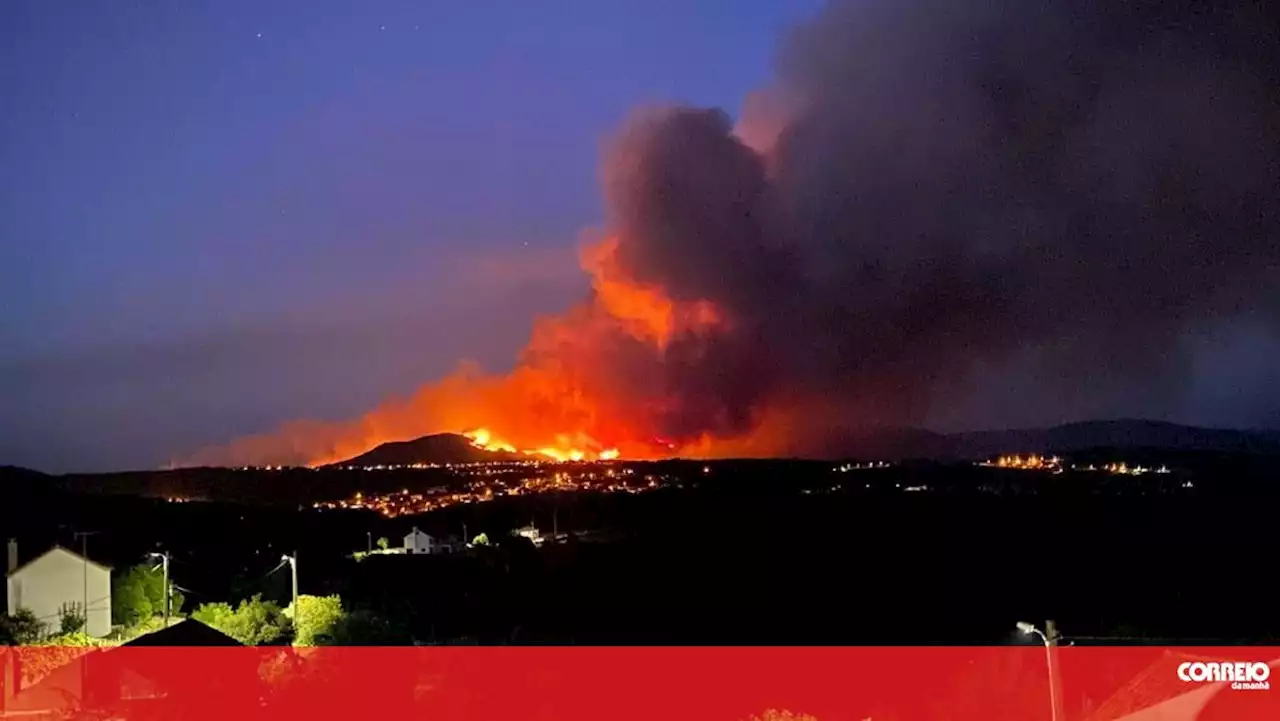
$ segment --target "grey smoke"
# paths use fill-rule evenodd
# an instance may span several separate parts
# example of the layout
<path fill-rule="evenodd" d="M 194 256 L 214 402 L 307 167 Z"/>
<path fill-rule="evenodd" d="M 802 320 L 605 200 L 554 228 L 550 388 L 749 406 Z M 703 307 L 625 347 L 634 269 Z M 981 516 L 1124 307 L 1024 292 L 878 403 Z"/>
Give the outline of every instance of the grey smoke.
<path fill-rule="evenodd" d="M 1026 402 L 1091 397 L 1094 411 L 1138 400 L 1158 416 L 1184 392 L 1191 366 L 1183 337 L 1242 319 L 1275 330 L 1280 316 L 1280 178 L 1277 20 L 1263 4 L 1041 2 L 837 1 L 785 40 L 771 97 L 787 100 L 787 120 L 771 152 L 761 156 L 737 138 L 725 113 L 684 107 L 641 115 L 624 131 L 605 166 L 609 222 L 620 235 L 619 260 L 637 279 L 662 285 L 674 298 L 712 300 L 737 320 L 730 331 L 679 338 L 664 363 L 646 365 L 694 416 L 671 413 L 662 420 L 673 435 L 749 428 L 753 412 L 784 394 L 822 407 L 822 424 L 836 417 L 851 425 L 928 423 L 1013 368 L 1034 390 Z"/>

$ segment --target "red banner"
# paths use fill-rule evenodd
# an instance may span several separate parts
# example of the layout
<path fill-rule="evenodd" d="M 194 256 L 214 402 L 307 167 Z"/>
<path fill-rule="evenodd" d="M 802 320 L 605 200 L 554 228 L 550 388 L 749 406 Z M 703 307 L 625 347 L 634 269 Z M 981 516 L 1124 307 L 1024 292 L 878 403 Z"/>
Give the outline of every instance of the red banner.
<path fill-rule="evenodd" d="M 247 719 L 395 719 L 406 718 L 553 721 L 749 721 L 978 720 L 1061 721 L 1243 721 L 1280 719 L 1280 690 L 1271 690 L 1271 672 L 1280 666 L 1280 648 L 1126 648 L 1017 646 L 992 648 L 747 648 L 429 647 L 407 648 L 188 648 L 122 647 L 106 649 L 17 648 L 4 650 L 4 690 L 0 718 Z"/>

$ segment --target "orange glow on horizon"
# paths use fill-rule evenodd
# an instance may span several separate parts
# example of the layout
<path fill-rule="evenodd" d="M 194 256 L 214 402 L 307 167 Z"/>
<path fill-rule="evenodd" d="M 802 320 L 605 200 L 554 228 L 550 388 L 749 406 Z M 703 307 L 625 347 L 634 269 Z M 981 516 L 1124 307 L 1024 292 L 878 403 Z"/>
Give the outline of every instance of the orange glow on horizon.
<path fill-rule="evenodd" d="M 676 302 L 658 288 L 631 279 L 618 261 L 619 239 L 613 235 L 583 247 L 578 258 L 583 269 L 592 277 L 593 296 L 564 314 L 538 319 L 517 368 L 505 376 L 489 375 L 468 364 L 439 382 L 424 386 L 408 400 L 392 402 L 353 422 L 329 428 L 324 452 L 312 455 L 307 465 L 320 466 L 355 457 L 385 442 L 406 440 L 433 433 L 462 432 L 476 448 L 569 462 L 626 459 L 655 459 L 685 454 L 708 455 L 714 440 L 703 436 L 658 442 L 635 406 L 637 391 L 631 387 L 615 388 L 609 374 L 601 371 L 611 360 L 602 355 L 621 334 L 641 344 L 660 359 L 673 340 L 683 334 L 711 332 L 729 323 L 710 302 Z"/>
<path fill-rule="evenodd" d="M 578 261 L 591 278 L 592 295 L 563 313 L 538 319 L 515 368 L 506 374 L 490 374 L 467 362 L 441 380 L 421 386 L 409 397 L 390 400 L 362 417 L 345 422 L 296 421 L 268 434 L 241 438 L 224 447 L 207 449 L 188 460 L 187 465 L 249 465 L 278 464 L 324 466 L 354 458 L 380 445 L 440 433 L 464 433 L 476 448 L 563 461 L 651 460 L 671 457 L 704 458 L 763 456 L 787 449 L 797 410 L 779 413 L 767 408 L 748 431 L 727 438 L 701 431 L 670 439 L 662 429 L 681 402 L 664 383 L 666 356 L 674 341 L 730 331 L 734 321 L 708 300 L 675 301 L 660 287 L 634 280 L 621 261 L 622 239 L 610 236 L 582 247 Z"/>

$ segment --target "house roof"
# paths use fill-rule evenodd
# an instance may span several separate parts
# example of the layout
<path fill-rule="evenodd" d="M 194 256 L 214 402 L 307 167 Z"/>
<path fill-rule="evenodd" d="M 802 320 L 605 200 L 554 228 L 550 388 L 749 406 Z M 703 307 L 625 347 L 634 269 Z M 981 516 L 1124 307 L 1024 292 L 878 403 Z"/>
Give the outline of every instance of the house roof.
<path fill-rule="evenodd" d="M 36 557 L 8 572 L 7 577 L 13 576 L 53 553 L 59 551 L 69 554 L 81 560 L 86 561 L 88 564 L 110 573 L 113 569 L 109 566 L 96 562 L 91 559 L 87 559 L 83 556 L 61 545 L 56 544 L 49 549 Z"/>
<path fill-rule="evenodd" d="M 142 635 L 121 646 L 239 646 L 245 645 L 235 639 L 197 620 L 191 619 L 184 619 L 162 630 Z"/>

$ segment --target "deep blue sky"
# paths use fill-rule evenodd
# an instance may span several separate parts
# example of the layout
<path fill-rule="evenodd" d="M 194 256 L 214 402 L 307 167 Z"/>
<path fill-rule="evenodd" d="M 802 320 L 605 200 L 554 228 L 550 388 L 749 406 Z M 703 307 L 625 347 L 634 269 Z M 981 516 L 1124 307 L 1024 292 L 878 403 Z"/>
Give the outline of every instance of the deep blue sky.
<path fill-rule="evenodd" d="M 573 253 L 580 231 L 601 220 L 596 180 L 599 144 L 638 103 L 676 101 L 738 109 L 744 93 L 767 80 L 778 33 L 816 10 L 817 0 L 454 2 L 355 0 L 143 0 L 8 0 L 0 5 L 0 418 L 0 462 L 57 470 L 154 466 L 181 452 L 304 416 L 345 418 L 447 371 L 464 356 L 499 370 L 511 363 L 535 313 L 560 310 L 581 291 Z"/>
<path fill-rule="evenodd" d="M 0 461 L 54 471 L 153 467 L 186 452 L 302 417 L 346 419 L 441 375 L 465 357 L 498 371 L 510 366 L 536 314 L 562 310 L 583 292 L 574 252 L 580 233 L 602 220 L 597 175 L 599 145 L 636 106 L 674 101 L 737 110 L 746 92 L 767 83 L 780 32 L 817 11 L 821 0 L 560 0 L 554 3 L 351 0 L 4 0 L 0 13 Z M 1279 425 L 1275 333 L 1240 328 L 1211 337 L 1192 337 L 1196 376 L 1178 420 L 1217 425 Z M 1039 423 L 1042 412 L 1006 392 L 1007 403 L 983 399 L 952 414 L 972 425 Z"/>

